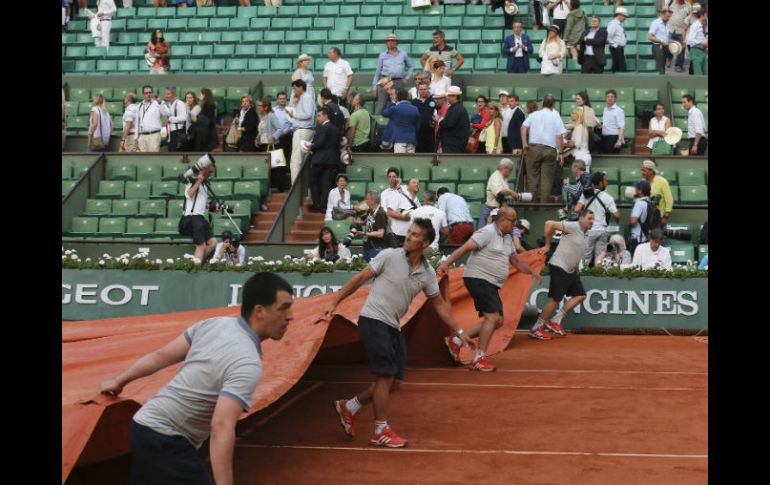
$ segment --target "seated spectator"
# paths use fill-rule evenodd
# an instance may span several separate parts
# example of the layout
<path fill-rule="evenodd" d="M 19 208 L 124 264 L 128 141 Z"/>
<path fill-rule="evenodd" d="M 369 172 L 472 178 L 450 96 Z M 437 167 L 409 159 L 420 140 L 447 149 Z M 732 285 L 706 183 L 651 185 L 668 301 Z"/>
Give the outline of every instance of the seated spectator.
<path fill-rule="evenodd" d="M 149 67 L 149 74 L 167 74 L 170 69 L 170 62 L 171 52 L 170 45 L 165 40 L 164 35 L 161 29 L 155 29 L 151 35 L 151 39 L 148 43 L 145 49 L 145 58 Z"/>
<path fill-rule="evenodd" d="M 657 269 L 672 270 L 672 263 L 670 253 L 668 248 L 662 246 L 663 232 L 661 229 L 657 228 L 650 231 L 650 242 L 639 244 L 634 251 L 632 265 L 638 267 L 642 270 Z"/>
<path fill-rule="evenodd" d="M 329 192 L 326 212 L 324 220 L 327 221 L 333 220 L 332 214 L 333 212 L 333 208 L 336 207 L 343 209 L 350 209 L 351 207 L 350 192 L 346 188 L 348 181 L 347 175 L 343 174 L 338 174 L 336 180 L 336 187 Z"/>
<path fill-rule="evenodd" d="M 337 238 L 329 227 L 323 227 L 320 231 L 318 237 L 318 245 L 306 257 L 312 261 L 324 261 L 336 263 L 338 262 L 345 263 L 349 263 L 352 258 L 350 250 L 337 240 Z"/>
<path fill-rule="evenodd" d="M 632 264 L 632 255 L 626 248 L 626 242 L 620 234 L 615 234 L 610 237 L 604 251 L 597 256 L 595 262 L 596 266 L 615 267 L 619 267 Z"/>
<path fill-rule="evenodd" d="M 661 103 L 656 103 L 654 107 L 654 116 L 650 119 L 648 132 L 649 140 L 647 146 L 650 150 L 650 155 L 671 155 L 673 148 L 662 138 L 666 136 L 666 130 L 671 127 L 671 122 L 669 118 L 664 115 L 664 105 Z"/>
<path fill-rule="evenodd" d="M 244 246 L 240 244 L 238 238 L 233 235 L 231 231 L 225 230 L 222 234 L 222 242 L 218 243 L 214 251 L 211 263 L 223 262 L 232 265 L 243 264 L 246 262 L 246 254 Z"/>
<path fill-rule="evenodd" d="M 562 73 L 567 50 L 564 42 L 559 36 L 560 30 L 557 25 L 553 25 L 548 28 L 548 36 L 541 44 L 539 50 L 539 57 L 542 59 L 541 64 L 541 74 L 545 75 L 558 74 Z"/>
<path fill-rule="evenodd" d="M 438 208 L 442 210 L 446 215 L 447 223 L 449 229 L 448 233 L 447 244 L 458 245 L 462 245 L 470 238 L 474 231 L 473 219 L 471 215 L 468 205 L 464 198 L 456 194 L 451 193 L 447 187 L 442 187 L 437 190 L 438 200 Z"/>

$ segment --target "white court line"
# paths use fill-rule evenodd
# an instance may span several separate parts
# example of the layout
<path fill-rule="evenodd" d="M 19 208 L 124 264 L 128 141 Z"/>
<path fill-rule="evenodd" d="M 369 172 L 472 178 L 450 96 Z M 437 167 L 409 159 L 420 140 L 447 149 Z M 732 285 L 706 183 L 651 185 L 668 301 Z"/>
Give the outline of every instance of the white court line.
<path fill-rule="evenodd" d="M 243 448 L 276 448 L 310 450 L 360 451 L 383 452 L 430 453 L 453 454 L 493 454 L 516 455 L 577 456 L 596 456 L 642 458 L 708 459 L 708 455 L 692 454 L 694 455 L 630 453 L 605 453 L 562 451 L 534 451 L 512 450 L 476 450 L 454 449 L 427 449 L 406 447 L 397 450 L 380 447 L 351 447 L 329 446 L 295 445 L 237 444 L 236 447 Z"/>
<path fill-rule="evenodd" d="M 634 387 L 591 386 L 546 385 L 527 385 L 505 384 L 488 384 L 466 383 L 421 382 L 405 382 L 400 385 L 453 387 L 504 388 L 537 389 L 556 389 L 579 390 L 618 390 L 641 391 L 676 391 L 687 392 L 708 390 L 705 388 L 677 387 L 646 388 Z M 322 381 L 326 384 L 351 384 L 360 385 L 371 384 L 371 381 Z M 318 382 L 316 381 L 308 380 L 304 382 Z"/>
<path fill-rule="evenodd" d="M 572 374 L 637 374 L 646 375 L 644 374 L 657 375 L 708 375 L 708 372 L 661 371 L 643 371 L 621 370 L 604 370 L 582 369 L 578 370 L 568 369 L 502 369 L 498 368 L 496 372 L 519 373 L 553 373 L 557 374 L 561 373 Z M 424 367 L 408 367 L 408 371 L 419 371 L 423 370 L 430 371 L 467 371 L 467 368 L 453 367 L 438 368 Z"/>

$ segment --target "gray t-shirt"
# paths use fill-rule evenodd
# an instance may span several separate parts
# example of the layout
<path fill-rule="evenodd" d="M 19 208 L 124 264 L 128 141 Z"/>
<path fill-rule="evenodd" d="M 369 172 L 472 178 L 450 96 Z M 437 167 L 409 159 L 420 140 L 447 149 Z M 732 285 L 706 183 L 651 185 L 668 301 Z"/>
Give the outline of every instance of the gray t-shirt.
<path fill-rule="evenodd" d="M 211 421 L 216 403 L 220 395 L 226 395 L 240 404 L 245 412 L 251 408 L 254 392 L 262 374 L 260 342 L 256 334 L 242 318 L 218 317 L 199 322 L 185 330 L 184 335 L 190 344 L 190 348 L 176 376 L 142 407 L 134 416 L 134 421 L 165 435 L 180 435 L 186 437 L 197 449 L 211 433 Z"/>
<path fill-rule="evenodd" d="M 482 279 L 500 288 L 504 285 L 509 273 L 509 259 L 511 254 L 516 253 L 514 248 L 512 234 L 502 234 L 496 223 L 485 226 L 474 233 L 471 238 L 480 248 L 472 252 L 467 261 L 463 275 L 465 277 Z"/>
<path fill-rule="evenodd" d="M 577 268 L 586 248 L 586 235 L 578 222 L 571 222 L 567 221 L 562 223 L 563 229 L 563 234 L 558 246 L 550 260 L 549 264 L 559 267 L 568 273 L 573 273 Z"/>
<path fill-rule="evenodd" d="M 378 320 L 400 330 L 400 319 L 406 312 L 414 297 L 422 290 L 429 299 L 440 294 L 435 271 L 424 257 L 418 269 L 412 272 L 404 248 L 392 248 L 383 250 L 369 262 L 369 266 L 376 276 L 370 293 L 360 314 L 359 315 Z"/>
<path fill-rule="evenodd" d="M 602 190 L 591 203 L 589 208 L 586 204 L 594 197 L 587 198 L 583 195 L 580 196 L 579 203 L 583 208 L 591 210 L 595 214 L 595 219 L 592 227 L 590 231 L 605 231 L 607 227 L 606 218 L 607 211 L 609 211 L 611 215 L 618 211 L 613 197 Z"/>

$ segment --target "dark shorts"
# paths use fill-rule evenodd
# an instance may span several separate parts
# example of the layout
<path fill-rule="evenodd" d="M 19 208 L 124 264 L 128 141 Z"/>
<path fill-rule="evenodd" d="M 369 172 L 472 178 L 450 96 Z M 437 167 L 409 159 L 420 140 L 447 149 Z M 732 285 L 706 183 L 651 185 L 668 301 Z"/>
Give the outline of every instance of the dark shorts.
<path fill-rule="evenodd" d="M 565 295 L 570 297 L 586 295 L 583 285 L 577 272 L 568 273 L 561 268 L 549 264 L 550 283 L 548 297 L 553 299 L 559 302 L 563 299 Z"/>
<path fill-rule="evenodd" d="M 182 435 L 170 436 L 159 433 L 132 420 L 130 427 L 130 439 L 132 452 L 131 465 L 130 485 L 214 485 L 209 473 L 208 468 L 203 462 L 194 446 Z"/>
<path fill-rule="evenodd" d="M 210 225 L 204 216 L 194 215 L 192 218 L 192 227 L 193 229 L 192 234 L 193 244 L 198 245 L 203 244 L 210 239 L 214 237 L 212 229 Z"/>
<path fill-rule="evenodd" d="M 503 316 L 503 305 L 499 293 L 498 287 L 482 279 L 467 277 L 463 277 L 464 283 L 474 301 L 475 308 L 481 317 L 484 314 L 497 313 Z"/>
<path fill-rule="evenodd" d="M 358 322 L 360 339 L 366 350 L 370 369 L 376 376 L 393 376 L 397 379 L 403 380 L 406 361 L 406 347 L 403 335 L 399 330 L 381 321 L 360 315 Z"/>

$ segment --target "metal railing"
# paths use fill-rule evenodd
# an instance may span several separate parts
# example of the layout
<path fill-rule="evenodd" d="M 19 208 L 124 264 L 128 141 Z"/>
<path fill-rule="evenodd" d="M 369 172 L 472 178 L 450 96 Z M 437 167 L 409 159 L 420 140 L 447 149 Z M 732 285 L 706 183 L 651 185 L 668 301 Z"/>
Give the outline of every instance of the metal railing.
<path fill-rule="evenodd" d="M 310 178 L 310 157 L 306 157 L 300 167 L 299 174 L 295 182 L 291 187 L 268 233 L 266 241 L 272 243 L 285 242 L 295 221 L 298 217 L 305 197 L 308 191 Z"/>

